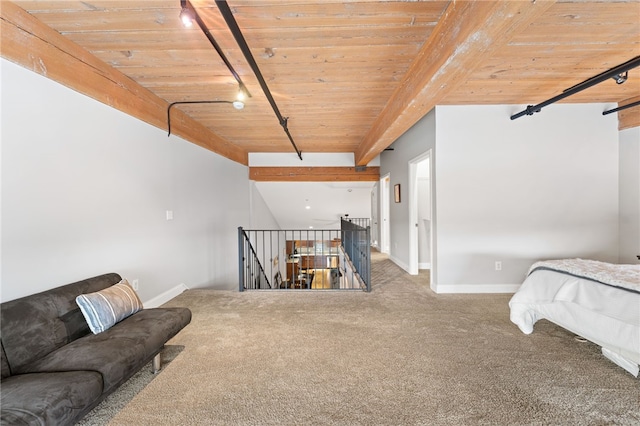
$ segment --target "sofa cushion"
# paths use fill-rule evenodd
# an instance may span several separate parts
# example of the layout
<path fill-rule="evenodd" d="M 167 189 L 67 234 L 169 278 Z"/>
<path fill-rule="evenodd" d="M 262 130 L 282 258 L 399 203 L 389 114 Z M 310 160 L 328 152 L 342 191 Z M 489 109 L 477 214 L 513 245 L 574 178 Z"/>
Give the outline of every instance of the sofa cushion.
<path fill-rule="evenodd" d="M 66 372 L 15 375 L 2 381 L 0 424 L 5 425 L 34 425 L 73 424 L 84 411 L 89 406 L 100 398 L 103 386 L 101 375 L 97 372 L 87 371 L 72 371 Z"/>
<path fill-rule="evenodd" d="M 79 311 L 75 299 L 78 294 L 93 292 L 106 288 L 120 281 L 121 277 L 117 274 L 112 273 L 84 280 L 11 301 L 2 303 L 0 311 L 0 321 L 2 345 L 4 349 L 8 365 L 12 374 L 18 374 L 23 372 L 23 367 L 63 346 L 74 339 L 90 332 L 86 322 L 78 321 Z"/>
<path fill-rule="evenodd" d="M 57 350 L 28 366 L 29 372 L 42 372 L 84 370 L 98 371 L 102 374 L 104 383 L 104 392 L 109 392 L 126 380 L 158 353 L 165 343 L 191 321 L 191 311 L 186 308 L 159 308 L 155 309 L 144 309 L 125 319 L 104 332 L 97 334 L 89 334 Z"/>
<path fill-rule="evenodd" d="M 108 329 L 117 323 L 142 309 L 142 304 L 136 293 L 125 278 L 122 281 L 110 287 L 100 291 L 88 294 L 83 294 L 76 297 L 76 301 L 89 327 L 94 334 L 100 333 Z"/>
<path fill-rule="evenodd" d="M 0 350 L 1 372 L 1 378 L 3 379 L 10 376 L 11 374 L 10 368 L 7 361 L 5 352 L 0 339 Z"/>

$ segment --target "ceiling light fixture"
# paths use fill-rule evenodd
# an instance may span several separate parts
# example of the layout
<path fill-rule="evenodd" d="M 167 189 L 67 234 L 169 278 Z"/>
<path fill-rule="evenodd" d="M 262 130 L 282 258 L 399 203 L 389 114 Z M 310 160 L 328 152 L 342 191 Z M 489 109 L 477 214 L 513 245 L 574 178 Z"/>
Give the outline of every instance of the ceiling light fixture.
<path fill-rule="evenodd" d="M 239 85 L 239 89 L 243 94 L 244 96 L 251 97 L 250 93 L 247 89 L 242 80 L 231 64 L 222 50 L 208 29 L 206 25 L 199 15 L 194 7 L 189 0 L 180 0 L 181 9 L 180 16 L 181 20 L 186 27 L 191 27 L 194 20 L 198 25 L 227 67 Z"/>
<path fill-rule="evenodd" d="M 184 5 L 179 15 L 182 22 L 185 27 L 190 27 L 193 25 L 193 21 L 195 17 L 193 13 L 189 8 Z"/>
<path fill-rule="evenodd" d="M 244 101 L 245 99 L 245 95 L 244 91 L 240 88 L 239 88 L 236 99 L 239 101 Z"/>
<path fill-rule="evenodd" d="M 612 77 L 617 84 L 621 84 L 627 81 L 628 77 L 628 71 L 627 71 L 623 74 L 621 73 L 616 75 Z"/>

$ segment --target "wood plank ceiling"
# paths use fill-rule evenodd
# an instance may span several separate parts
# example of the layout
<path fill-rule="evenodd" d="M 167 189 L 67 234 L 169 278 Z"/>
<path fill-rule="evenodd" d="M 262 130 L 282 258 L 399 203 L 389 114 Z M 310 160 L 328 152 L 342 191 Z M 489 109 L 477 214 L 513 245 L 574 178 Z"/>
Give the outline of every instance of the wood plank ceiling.
<path fill-rule="evenodd" d="M 586 79 L 640 55 L 640 1 L 441 1 L 227 0 L 259 66 L 298 147 L 304 152 L 354 152 L 356 165 L 365 165 L 436 105 L 473 104 L 537 104 Z M 170 102 L 200 100 L 234 100 L 239 86 L 197 25 L 185 29 L 179 20 L 180 0 L 132 0 L 38 1 L 1 2 L 2 56 L 166 130 L 166 108 Z M 292 147 L 213 0 L 192 0 L 193 4 L 252 95 L 241 112 L 226 104 L 178 105 L 172 111 L 172 132 L 245 165 L 248 152 L 294 152 Z M 640 95 L 640 68 L 635 68 L 624 85 L 610 80 L 568 98 L 564 102 L 611 102 L 623 105 Z M 640 125 L 638 107 L 621 116 L 621 128 Z"/>

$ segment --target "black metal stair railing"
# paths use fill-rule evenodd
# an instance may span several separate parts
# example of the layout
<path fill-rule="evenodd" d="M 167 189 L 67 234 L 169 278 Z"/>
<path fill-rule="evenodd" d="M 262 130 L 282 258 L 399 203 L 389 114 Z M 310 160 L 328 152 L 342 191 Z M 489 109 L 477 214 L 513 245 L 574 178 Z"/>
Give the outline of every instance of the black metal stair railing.
<path fill-rule="evenodd" d="M 346 216 L 341 218 L 343 220 L 347 222 L 352 223 L 361 227 L 364 228 L 370 227 L 370 218 L 352 218 L 350 217 Z"/>
<path fill-rule="evenodd" d="M 366 287 L 367 292 L 371 290 L 371 255 L 370 232 L 369 219 L 357 218 L 342 218 L 341 222 L 342 244 L 347 255 Z"/>
<path fill-rule="evenodd" d="M 271 284 L 249 237 L 240 226 L 238 229 L 239 254 L 240 264 L 239 268 L 240 280 L 240 291 L 247 289 L 255 289 L 272 288 Z"/>
<path fill-rule="evenodd" d="M 290 290 L 361 290 L 370 291 L 370 228 L 361 226 L 356 223 L 367 224 L 368 219 L 351 219 L 343 221 L 341 229 L 327 230 L 321 229 L 295 230 L 247 230 L 238 227 L 239 290 L 269 289 Z"/>

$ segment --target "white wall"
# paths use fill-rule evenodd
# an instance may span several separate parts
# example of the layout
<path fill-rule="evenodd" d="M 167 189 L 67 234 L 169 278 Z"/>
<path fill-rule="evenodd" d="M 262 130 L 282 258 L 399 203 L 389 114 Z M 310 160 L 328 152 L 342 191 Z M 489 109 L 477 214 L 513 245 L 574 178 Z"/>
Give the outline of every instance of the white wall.
<path fill-rule="evenodd" d="M 370 218 L 371 210 L 370 192 L 375 182 L 255 182 L 256 187 L 278 223 L 280 229 L 288 229 L 292 230 L 307 229 L 311 226 L 315 229 L 340 229 L 340 217 L 346 214 L 353 218 Z"/>
<path fill-rule="evenodd" d="M 237 288 L 237 227 L 249 224 L 249 191 L 248 168 L 173 136 L 167 139 L 166 132 L 151 126 L 3 59 L 1 65 L 2 131 L 1 301 L 5 301 L 103 273 L 114 271 L 129 279 L 139 279 L 141 299 L 147 301 L 182 284 L 191 287 Z M 166 221 L 166 210 L 173 210 L 174 220 Z"/>
<path fill-rule="evenodd" d="M 281 229 L 279 225 L 257 187 L 255 181 L 250 181 L 250 192 L 251 196 L 250 198 L 251 206 L 250 210 L 251 214 L 250 225 L 250 229 L 275 230 Z"/>
<path fill-rule="evenodd" d="M 380 176 L 390 173 L 390 192 L 389 196 L 390 214 L 390 258 L 405 270 L 409 270 L 409 206 L 408 199 L 409 183 L 408 162 L 436 146 L 436 115 L 434 109 L 399 138 L 390 147 L 394 151 L 384 151 L 381 155 Z M 394 188 L 395 184 L 401 184 L 401 203 L 394 203 Z M 437 153 L 432 151 L 432 168 L 437 170 Z M 431 276 L 432 282 L 438 271 L 432 270 Z M 432 203 L 437 204 L 436 197 L 432 197 Z"/>
<path fill-rule="evenodd" d="M 619 135 L 620 151 L 619 161 L 620 193 L 619 215 L 620 223 L 620 242 L 619 259 L 620 263 L 637 264 L 640 260 L 635 256 L 640 255 L 640 127 L 622 130 Z"/>
<path fill-rule="evenodd" d="M 252 167 L 355 167 L 355 158 L 353 153 L 310 153 L 308 152 L 302 153 L 302 161 L 291 147 L 292 152 L 268 153 L 249 153 L 249 166 Z M 379 155 L 366 165 L 370 167 L 379 166 L 380 162 Z"/>
<path fill-rule="evenodd" d="M 284 232 L 249 232 L 249 237 L 258 257 L 260 260 L 269 281 L 273 284 L 274 274 L 279 271 L 282 277 L 286 277 L 286 237 Z M 257 188 L 255 182 L 251 181 L 251 223 L 250 230 L 281 230 L 280 226 Z M 245 230 L 250 229 L 245 227 Z"/>
<path fill-rule="evenodd" d="M 602 116 L 601 112 L 609 106 L 600 104 L 578 105 L 556 105 L 545 108 L 541 113 L 511 121 L 508 116 L 520 110 L 520 106 L 438 106 L 436 112 L 437 167 L 436 171 L 438 291 L 508 291 L 521 283 L 529 266 L 536 260 L 553 258 L 582 257 L 614 262 L 618 260 L 618 143 L 617 120 L 614 115 Z M 502 261 L 502 271 L 494 271 L 495 261 Z"/>

